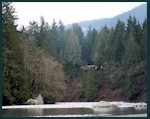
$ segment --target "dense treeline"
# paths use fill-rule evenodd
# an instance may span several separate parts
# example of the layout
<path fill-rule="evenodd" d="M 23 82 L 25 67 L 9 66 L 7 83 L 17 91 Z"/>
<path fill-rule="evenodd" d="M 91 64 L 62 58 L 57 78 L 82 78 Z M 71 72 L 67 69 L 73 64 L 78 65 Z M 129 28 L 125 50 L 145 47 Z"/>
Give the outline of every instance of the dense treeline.
<path fill-rule="evenodd" d="M 10 3 L 3 3 L 2 6 L 2 39 L 3 37 L 2 46 L 2 61 L 3 65 L 2 69 L 3 83 L 3 89 L 2 87 L 3 95 L 3 100 L 6 100 L 2 103 L 6 104 L 10 104 L 15 103 L 19 104 L 21 103 L 28 98 L 29 98 L 29 80 L 28 76 L 25 71 L 25 65 L 23 57 L 23 49 L 19 46 L 21 45 L 21 41 L 19 38 L 16 28 L 15 21 L 16 17 L 14 15 L 14 9 L 11 5 L 10 7 Z"/>
<path fill-rule="evenodd" d="M 3 38 L 2 51 L 2 59 L 3 65 L 2 69 L 3 81 L 3 104 L 23 104 L 29 97 L 33 97 L 41 93 L 44 98 L 44 103 L 52 103 L 56 101 L 88 101 L 111 100 L 146 101 L 146 92 L 147 51 L 147 20 L 144 21 L 143 24 L 139 24 L 135 17 L 129 16 L 127 24 L 119 20 L 115 27 L 110 29 L 105 26 L 99 31 L 89 27 L 89 29 L 86 35 L 83 32 L 81 28 L 78 24 L 73 24 L 71 28 L 66 29 L 62 22 L 56 23 L 54 20 L 51 26 L 41 16 L 40 23 L 34 21 L 29 23 L 28 27 L 24 27 L 18 32 L 16 28 L 15 21 L 14 10 L 10 3 L 2 3 L 2 26 L 3 24 L 2 33 Z M 88 67 L 87 69 L 83 69 L 84 65 Z M 90 68 L 87 66 L 95 66 Z"/>

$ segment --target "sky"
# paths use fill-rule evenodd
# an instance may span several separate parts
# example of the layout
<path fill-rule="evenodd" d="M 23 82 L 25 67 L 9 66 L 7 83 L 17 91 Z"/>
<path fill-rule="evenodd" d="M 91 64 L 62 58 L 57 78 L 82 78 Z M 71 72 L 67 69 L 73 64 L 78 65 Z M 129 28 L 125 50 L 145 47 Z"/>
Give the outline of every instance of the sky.
<path fill-rule="evenodd" d="M 144 2 L 13 2 L 12 4 L 14 7 L 15 8 L 17 17 L 19 18 L 16 22 L 19 26 L 20 27 L 24 25 L 25 27 L 28 26 L 30 21 L 38 21 L 36 22 L 40 23 L 40 17 L 43 16 L 46 22 L 48 22 L 50 25 L 53 21 L 54 18 L 57 23 L 61 19 L 64 25 L 73 23 L 77 22 L 82 21 L 97 19 L 106 18 L 110 18 L 120 14 L 124 12 L 126 12 L 140 5 L 146 3 Z"/>

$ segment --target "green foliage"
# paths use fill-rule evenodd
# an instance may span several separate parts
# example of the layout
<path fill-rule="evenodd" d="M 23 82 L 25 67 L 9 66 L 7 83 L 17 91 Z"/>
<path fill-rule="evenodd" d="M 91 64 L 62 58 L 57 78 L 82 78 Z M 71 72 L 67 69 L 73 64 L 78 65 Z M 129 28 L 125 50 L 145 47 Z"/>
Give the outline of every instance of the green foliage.
<path fill-rule="evenodd" d="M 67 83 L 71 83 L 73 80 L 73 79 L 77 77 L 80 71 L 80 69 L 79 65 L 75 65 L 71 63 L 67 63 L 67 65 L 66 63 L 64 68 L 67 76 L 68 74 L 69 78 L 69 81 L 68 79 Z"/>
<path fill-rule="evenodd" d="M 141 59 L 143 60 L 146 60 L 147 56 L 147 47 L 146 49 L 147 45 L 147 20 L 145 20 L 143 24 L 142 33 L 142 35 L 140 43 Z"/>
<path fill-rule="evenodd" d="M 98 65 L 104 62 L 105 58 L 104 59 L 105 55 L 105 52 L 107 49 L 111 41 L 111 36 L 112 38 L 110 30 L 109 30 L 106 26 L 102 28 L 99 33 L 96 37 L 96 39 L 94 43 L 93 52 L 93 57 L 92 57 L 95 64 L 99 64 Z"/>
<path fill-rule="evenodd" d="M 134 65 L 138 63 L 139 63 L 140 59 L 140 50 L 139 46 L 135 40 L 135 39 L 132 34 L 132 32 L 131 32 L 129 37 L 128 42 L 126 49 L 125 54 L 122 61 L 123 68 L 126 69 L 130 68 L 130 66 Z"/>
<path fill-rule="evenodd" d="M 112 50 L 114 60 L 120 62 L 121 62 L 122 58 L 122 57 L 124 54 L 124 49 L 125 35 L 125 26 L 123 22 L 119 21 L 118 22 L 116 25 L 116 26 L 113 39 L 114 43 L 113 41 L 113 47 L 112 48 L 113 52 Z"/>
<path fill-rule="evenodd" d="M 50 36 L 50 29 L 48 23 L 47 24 L 42 16 L 41 18 L 41 26 L 40 24 L 38 33 L 35 34 L 36 41 L 36 45 L 39 47 L 40 47 L 46 51 L 47 53 L 51 54 L 54 52 L 52 51 L 54 47 L 52 45 L 52 40 L 50 38 L 51 34 Z"/>
<path fill-rule="evenodd" d="M 129 98 L 129 100 L 135 100 L 140 94 L 140 92 L 138 88 L 139 88 L 139 85 L 136 83 L 138 83 L 134 77 L 133 76 L 129 76 L 131 77 L 128 77 L 127 81 L 128 79 L 128 82 L 125 88 L 124 88 L 126 93 L 124 94 L 128 97 L 126 98 Z"/>
<path fill-rule="evenodd" d="M 93 46 L 96 39 L 97 33 L 98 32 L 94 29 L 89 28 L 89 29 L 85 38 L 83 41 L 85 42 L 83 43 L 82 44 L 82 59 L 84 63 L 85 61 L 85 64 L 93 64 L 92 58 L 90 58 L 94 55 L 92 54 L 93 52 L 94 47 Z"/>
<path fill-rule="evenodd" d="M 15 103 L 16 104 L 20 104 L 24 102 L 28 97 L 29 99 L 29 81 L 25 66 L 23 58 L 23 51 L 21 48 L 21 41 L 17 32 L 16 27 L 14 23 L 16 18 L 13 15 L 15 11 L 14 10 L 10 3 L 3 3 L 2 22 L 3 27 L 2 31 L 3 39 L 2 50 L 3 74 L 3 91 L 2 89 L 3 95 L 3 104 L 11 104 Z"/>
<path fill-rule="evenodd" d="M 27 28 L 22 27 L 22 32 L 17 31 L 15 23 L 16 18 L 14 15 L 15 11 L 10 3 L 2 3 L 2 39 L 3 37 L 2 46 L 2 61 L 3 65 L 2 70 L 3 82 L 2 86 L 3 98 L 3 105 L 14 104 L 22 104 L 30 97 L 35 96 L 41 93 L 44 98 L 44 103 L 53 103 L 56 101 L 61 101 L 66 100 L 70 96 L 75 96 L 72 94 L 66 94 L 66 89 L 72 90 L 79 93 L 75 94 L 80 98 L 76 100 L 85 101 L 94 101 L 101 96 L 100 92 L 101 88 L 106 88 L 106 91 L 111 89 L 115 90 L 120 89 L 126 92 L 124 96 L 131 100 L 136 100 L 141 93 L 139 89 L 141 82 L 146 80 L 140 81 L 140 78 L 145 76 L 146 66 L 147 52 L 146 48 L 147 44 L 147 20 L 141 25 L 135 18 L 130 16 L 127 22 L 127 26 L 121 21 L 119 20 L 114 28 L 109 29 L 107 26 L 102 27 L 100 31 L 90 28 L 84 37 L 82 29 L 78 24 L 73 24 L 71 28 L 66 29 L 61 21 L 57 24 L 54 20 L 51 26 L 41 16 L 40 24 L 34 21 L 30 23 Z M 97 69 L 91 68 L 83 71 L 81 67 L 89 64 L 93 64 L 98 67 Z M 73 87 L 80 87 L 77 89 L 73 89 Z M 68 99 L 71 100 L 75 97 Z M 80 85 L 75 86 L 76 84 Z"/>
<path fill-rule="evenodd" d="M 97 88 L 95 79 L 94 74 L 94 70 L 87 70 L 89 71 L 84 71 L 83 74 L 82 78 L 83 82 L 83 94 L 86 102 L 87 101 L 94 101 L 94 100 L 97 96 L 98 92 L 98 88 Z"/>
<path fill-rule="evenodd" d="M 64 56 L 65 62 L 70 63 L 74 65 L 76 65 L 80 64 L 81 60 L 81 48 L 78 38 L 72 29 L 69 29 L 67 32 L 67 37 L 66 41 L 67 39 L 64 51 Z"/>

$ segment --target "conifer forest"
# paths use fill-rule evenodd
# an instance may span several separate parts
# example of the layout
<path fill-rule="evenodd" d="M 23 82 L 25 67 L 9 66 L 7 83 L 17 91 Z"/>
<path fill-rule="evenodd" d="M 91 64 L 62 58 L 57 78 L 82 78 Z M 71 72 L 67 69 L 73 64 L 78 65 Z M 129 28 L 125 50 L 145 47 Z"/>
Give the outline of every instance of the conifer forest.
<path fill-rule="evenodd" d="M 35 21 L 31 21 L 27 27 L 22 27 L 19 31 L 17 28 L 16 20 L 19 19 L 15 14 L 15 8 L 8 2 L 3 2 L 2 5 L 2 101 L 3 99 L 2 105 L 24 104 L 30 97 L 35 97 L 41 93 L 45 104 L 49 104 L 57 102 L 90 102 L 103 100 L 110 101 L 121 101 L 121 100 L 133 102 L 147 101 L 147 19 L 144 20 L 142 24 L 133 16 L 129 16 L 126 25 L 123 21 L 119 20 L 115 26 L 110 28 L 105 25 L 99 30 L 89 27 L 87 33 L 85 34 L 80 26 L 76 23 L 72 24 L 72 26 L 68 28 L 63 25 L 63 21 L 55 22 L 55 19 L 51 25 L 41 16 L 39 23 Z"/>

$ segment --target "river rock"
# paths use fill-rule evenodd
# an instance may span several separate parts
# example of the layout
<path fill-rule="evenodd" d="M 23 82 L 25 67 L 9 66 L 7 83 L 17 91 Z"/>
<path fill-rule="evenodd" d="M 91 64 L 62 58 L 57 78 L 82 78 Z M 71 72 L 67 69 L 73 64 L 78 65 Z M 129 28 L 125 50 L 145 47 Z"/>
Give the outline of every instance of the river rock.
<path fill-rule="evenodd" d="M 112 105 L 108 102 L 106 101 L 101 101 L 99 102 L 98 102 L 97 106 L 102 107 L 108 107 Z"/>
<path fill-rule="evenodd" d="M 37 98 L 33 99 L 32 98 L 26 101 L 28 102 L 24 103 L 30 105 L 35 105 L 44 104 L 43 99 L 40 93 L 39 96 Z"/>
<path fill-rule="evenodd" d="M 97 113 L 105 113 L 103 114 L 108 113 L 109 113 L 115 110 L 116 108 L 114 105 L 109 102 L 105 101 L 99 101 L 101 102 L 97 102 L 94 106 L 93 110 Z"/>

